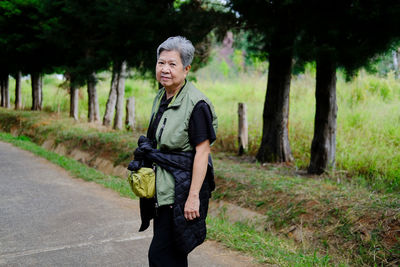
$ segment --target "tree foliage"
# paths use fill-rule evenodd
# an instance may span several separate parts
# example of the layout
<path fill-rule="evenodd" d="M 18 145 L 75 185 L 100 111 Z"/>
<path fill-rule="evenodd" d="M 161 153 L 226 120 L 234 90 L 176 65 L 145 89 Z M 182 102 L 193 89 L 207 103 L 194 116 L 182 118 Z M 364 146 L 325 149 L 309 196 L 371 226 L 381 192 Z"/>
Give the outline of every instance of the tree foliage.
<path fill-rule="evenodd" d="M 43 39 L 41 35 L 43 28 L 42 22 L 44 19 L 40 11 L 40 1 L 32 0 L 16 0 L 12 1 L 2 1 L 0 4 L 0 45 L 3 72 L 12 73 L 20 69 L 26 73 L 39 71 L 40 72 L 45 71 L 52 63 L 53 57 L 42 58 L 44 55 L 50 53 L 51 49 L 47 40 Z"/>
<path fill-rule="evenodd" d="M 169 36 L 178 35 L 184 35 L 200 48 L 198 62 L 204 62 L 208 56 L 207 35 L 221 20 L 220 11 L 216 11 L 211 7 L 202 5 L 199 1 L 183 1 L 176 3 L 172 0 L 109 0 L 97 0 L 93 1 L 83 0 L 7 0 L 0 2 L 0 45 L 3 62 L 7 62 L 8 73 L 19 70 L 23 70 L 25 74 L 33 71 L 42 72 L 65 72 L 73 74 L 77 83 L 82 84 L 91 73 L 109 69 L 111 65 L 125 61 L 142 74 L 154 69 L 156 47 Z"/>
<path fill-rule="evenodd" d="M 324 53 L 330 53 L 339 66 L 344 68 L 349 77 L 353 75 L 359 68 L 367 66 L 374 57 L 376 55 L 388 50 L 400 36 L 400 30 L 392 25 L 400 24 L 400 2 L 396 0 L 381 1 L 377 0 L 351 0 L 353 1 L 342 0 L 336 1 L 332 0 L 328 1 L 306 0 L 305 7 L 310 13 L 304 23 L 304 33 L 301 39 L 298 51 L 298 57 L 301 62 L 314 61 L 319 54 Z"/>

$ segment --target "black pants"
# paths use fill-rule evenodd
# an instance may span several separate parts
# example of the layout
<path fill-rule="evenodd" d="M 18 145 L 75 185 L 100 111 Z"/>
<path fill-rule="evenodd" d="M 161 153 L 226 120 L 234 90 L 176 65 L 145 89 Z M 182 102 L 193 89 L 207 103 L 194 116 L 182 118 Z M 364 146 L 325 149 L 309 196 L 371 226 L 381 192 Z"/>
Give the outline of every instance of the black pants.
<path fill-rule="evenodd" d="M 182 253 L 177 251 L 174 246 L 173 235 L 173 211 L 172 207 L 168 206 L 162 206 L 157 210 L 158 215 L 154 219 L 153 229 L 154 234 L 149 250 L 148 256 L 149 260 L 149 267 L 161 267 L 165 266 L 184 267 L 188 266 L 187 254 Z"/>

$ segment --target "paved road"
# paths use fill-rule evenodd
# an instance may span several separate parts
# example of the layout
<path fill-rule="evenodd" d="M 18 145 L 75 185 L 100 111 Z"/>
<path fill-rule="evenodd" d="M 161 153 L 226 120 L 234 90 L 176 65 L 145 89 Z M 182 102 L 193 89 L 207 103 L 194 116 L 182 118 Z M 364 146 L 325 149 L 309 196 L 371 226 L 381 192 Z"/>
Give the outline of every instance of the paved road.
<path fill-rule="evenodd" d="M 147 266 L 147 250 L 151 240 L 152 233 L 150 229 L 142 233 L 136 232 L 140 225 L 138 202 L 133 200 L 121 197 L 116 193 L 99 185 L 71 177 L 66 171 L 28 152 L 16 148 L 9 144 L 0 142 L 0 266 Z M 251 266 L 249 259 L 223 248 L 215 242 L 207 242 L 194 250 L 189 257 L 189 266 Z"/>

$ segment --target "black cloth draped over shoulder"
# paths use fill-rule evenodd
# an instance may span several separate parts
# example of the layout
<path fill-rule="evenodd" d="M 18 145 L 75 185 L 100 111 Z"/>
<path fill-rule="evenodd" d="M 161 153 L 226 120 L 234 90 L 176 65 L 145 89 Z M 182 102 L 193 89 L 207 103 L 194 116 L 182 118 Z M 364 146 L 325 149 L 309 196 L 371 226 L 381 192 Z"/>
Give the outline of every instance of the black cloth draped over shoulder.
<path fill-rule="evenodd" d="M 209 198 L 211 197 L 211 192 L 215 189 L 214 174 L 212 161 L 210 155 L 208 164 L 207 173 L 202 187 L 200 191 L 200 217 L 190 221 L 186 220 L 183 213 L 185 203 L 187 199 L 191 183 L 191 179 L 194 156 L 194 152 L 167 152 L 158 150 L 153 148 L 153 143 L 148 138 L 141 136 L 138 141 L 138 147 L 135 151 L 135 160 L 130 163 L 128 169 L 131 170 L 136 170 L 151 163 L 155 163 L 166 170 L 171 173 L 175 180 L 175 202 L 173 206 L 174 234 L 174 241 L 178 250 L 184 253 L 188 253 L 203 242 L 206 236 L 206 225 L 205 220 L 207 215 Z M 154 218 L 156 210 L 154 197 L 150 199 L 140 198 L 140 210 L 142 223 L 139 231 L 145 231 L 149 226 L 150 220 Z"/>

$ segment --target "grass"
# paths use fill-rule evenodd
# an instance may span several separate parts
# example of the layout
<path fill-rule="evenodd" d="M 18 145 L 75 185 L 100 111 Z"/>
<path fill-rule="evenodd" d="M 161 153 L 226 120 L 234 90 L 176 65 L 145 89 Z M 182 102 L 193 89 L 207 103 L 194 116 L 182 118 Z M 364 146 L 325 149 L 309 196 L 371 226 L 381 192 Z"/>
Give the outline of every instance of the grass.
<path fill-rule="evenodd" d="M 337 94 L 338 108 L 337 151 L 336 155 L 337 173 L 345 177 L 352 177 L 356 180 L 369 186 L 374 190 L 390 192 L 400 191 L 400 84 L 391 73 L 386 77 L 373 76 L 361 71 L 357 77 L 350 82 L 345 82 L 342 74 L 338 71 Z M 256 71 L 234 75 L 227 64 L 223 71 L 217 63 L 212 63 L 197 73 L 196 86 L 206 94 L 214 104 L 219 120 L 219 131 L 215 147 L 218 151 L 233 152 L 237 151 L 237 102 L 246 102 L 248 109 L 249 139 L 249 153 L 254 156 L 260 143 L 262 124 L 262 115 L 267 77 L 266 73 Z M 292 80 L 290 99 L 290 126 L 289 137 L 295 161 L 295 167 L 305 169 L 309 163 L 315 108 L 314 90 L 315 86 L 315 69 L 310 65 L 304 74 L 294 76 Z M 154 83 L 136 78 L 129 78 L 126 82 L 126 97 L 134 96 L 136 100 L 137 131 L 144 133 L 147 127 L 152 100 L 156 92 Z M 44 110 L 59 113 L 68 111 L 69 100 L 68 91 L 56 75 L 47 75 L 44 79 Z M 109 73 L 100 73 L 97 87 L 101 113 L 103 115 L 110 85 Z M 86 121 L 87 95 L 85 88 L 81 88 L 79 94 L 80 98 L 79 111 L 81 121 Z M 22 102 L 25 107 L 29 107 L 31 99 L 29 79 L 22 82 Z M 13 84 L 11 81 L 10 90 L 11 100 L 13 101 Z"/>
<path fill-rule="evenodd" d="M 337 151 L 336 158 L 338 169 L 348 177 L 363 178 L 375 190 L 392 192 L 400 190 L 400 130 L 400 111 L 399 107 L 400 99 L 400 83 L 391 76 L 380 78 L 362 72 L 352 82 L 347 83 L 339 76 L 337 87 L 338 110 Z M 308 108 L 314 106 L 308 85 L 311 81 L 305 81 L 300 77 L 295 79 L 294 86 L 304 90 L 298 94 L 309 100 L 303 100 L 301 105 L 292 103 L 298 101 L 298 97 L 292 97 L 291 114 L 292 128 L 290 134 L 290 138 L 297 166 L 305 168 L 309 155 L 309 145 L 311 141 L 313 127 L 312 122 L 314 112 Z"/>
<path fill-rule="evenodd" d="M 207 224 L 209 228 L 208 233 L 209 238 L 222 241 L 227 246 L 251 255 L 260 263 L 281 266 L 333 266 L 328 255 L 323 256 L 319 255 L 317 251 L 307 251 L 297 248 L 293 241 L 289 240 L 285 240 L 267 232 L 260 233 L 252 226 L 242 223 L 229 223 L 222 215 L 220 216 L 207 218 Z M 340 264 L 340 266 L 347 266 L 344 264 Z"/>
<path fill-rule="evenodd" d="M 262 166 L 249 162 L 245 162 L 240 158 L 220 154 L 213 158 L 216 167 L 217 185 L 216 191 L 213 195 L 214 199 L 221 199 L 258 212 L 265 215 L 264 227 L 266 231 L 293 238 L 299 242 L 303 247 L 317 249 L 322 254 L 326 253 L 331 256 L 332 262 L 339 264 L 343 258 L 351 265 L 360 266 L 387 265 L 394 265 L 400 261 L 400 237 L 398 233 L 400 229 L 400 196 L 396 193 L 377 194 L 350 180 L 334 180 L 330 177 L 309 177 L 284 165 L 268 165 Z"/>

